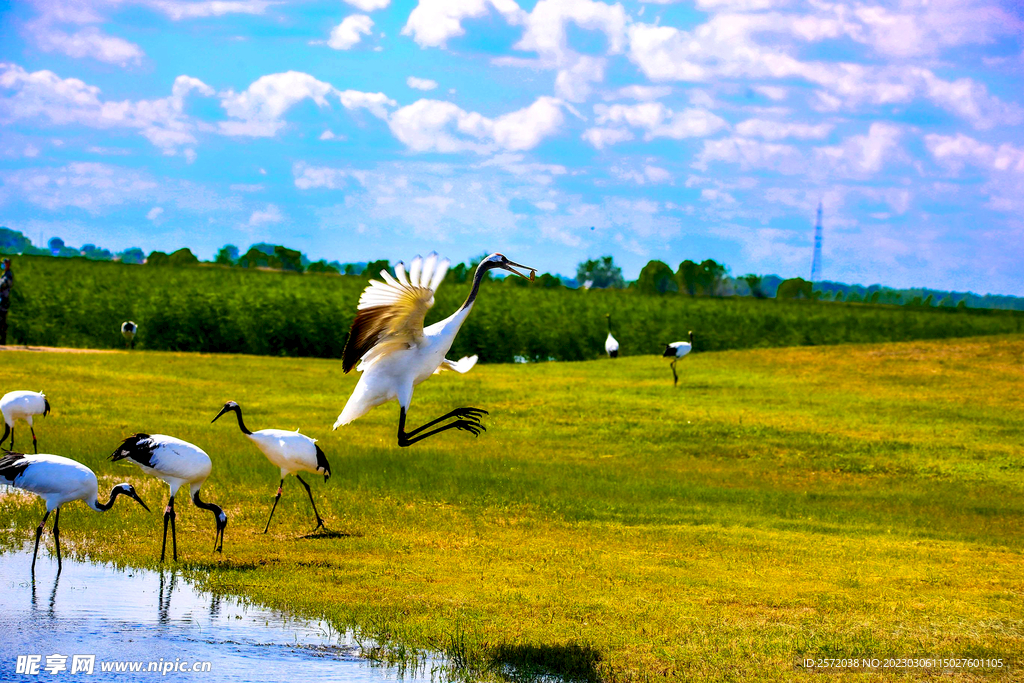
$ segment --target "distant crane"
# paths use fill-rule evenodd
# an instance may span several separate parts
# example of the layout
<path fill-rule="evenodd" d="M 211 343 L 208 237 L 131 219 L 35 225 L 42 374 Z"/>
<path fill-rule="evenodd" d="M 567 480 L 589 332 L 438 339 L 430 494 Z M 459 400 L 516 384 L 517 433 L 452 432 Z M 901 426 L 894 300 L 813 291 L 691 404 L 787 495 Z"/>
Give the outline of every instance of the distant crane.
<path fill-rule="evenodd" d="M 130 484 L 124 483 L 114 486 L 106 503 L 101 503 L 98 498 L 98 484 L 96 476 L 92 470 L 79 462 L 61 456 L 48 454 L 36 454 L 30 455 L 8 452 L 0 461 L 0 476 L 13 486 L 40 496 L 46 502 L 46 513 L 36 529 L 35 546 L 31 568 L 33 575 L 42 532 L 50 513 L 56 510 L 53 530 L 59 573 L 62 567 L 59 537 L 59 524 L 60 506 L 79 499 L 95 511 L 104 512 L 110 509 L 119 495 L 125 495 L 135 500 L 149 512 L 149 509 Z"/>
<path fill-rule="evenodd" d="M 313 438 L 290 431 L 275 429 L 266 429 L 252 432 L 244 425 L 240 405 L 233 401 L 227 401 L 212 422 L 226 413 L 235 411 L 240 431 L 249 438 L 271 463 L 280 469 L 280 483 L 264 533 L 266 534 L 282 493 L 284 480 L 290 474 L 294 474 L 307 491 L 317 522 L 314 532 L 323 527 L 324 523 L 317 510 L 309 485 L 299 476 L 298 472 L 308 472 L 322 474 L 326 483 L 331 474 L 330 466 L 324 453 Z"/>
<path fill-rule="evenodd" d="M 608 334 L 605 343 L 605 349 L 609 358 L 617 358 L 619 350 L 619 342 L 612 336 L 611 317 L 610 313 L 606 315 L 608 327 Z"/>
<path fill-rule="evenodd" d="M 126 321 L 122 323 L 121 332 L 126 341 L 126 345 L 130 345 L 130 349 L 134 349 L 135 341 L 135 337 L 138 331 L 138 327 L 136 323 L 132 321 Z"/>
<path fill-rule="evenodd" d="M 528 268 L 510 261 L 500 253 L 491 254 L 478 265 L 470 292 L 464 304 L 451 316 L 426 328 L 423 326 L 425 315 L 434 302 L 434 293 L 447 272 L 449 261 L 432 253 L 426 259 L 414 258 L 407 273 L 403 262 L 396 264 L 394 278 L 386 271 L 381 271 L 382 282 L 372 280 L 361 295 L 343 355 L 343 369 L 347 373 L 354 367 L 362 373 L 353 392 L 334 425 L 334 429 L 358 419 L 374 407 L 395 399 L 399 402 L 398 446 L 405 447 L 452 428 L 478 435 L 484 428 L 479 419 L 488 411 L 470 407 L 456 409 L 409 432 L 404 429 L 415 386 L 431 376 L 442 364 L 449 363 L 444 357 L 473 307 L 483 276 L 492 269 L 501 268 L 519 276 L 527 277 L 514 268 Z M 457 419 L 434 429 L 423 431 L 451 418 Z M 536 270 L 530 267 L 529 279 L 533 280 Z"/>
<path fill-rule="evenodd" d="M 14 429 L 15 423 L 19 418 L 29 425 L 32 436 L 34 454 L 38 453 L 37 442 L 33 424 L 33 417 L 39 415 L 46 416 L 50 411 L 50 405 L 45 395 L 39 392 L 21 390 L 7 393 L 0 400 L 0 413 L 4 417 L 5 428 L 3 436 L 0 440 L 0 448 L 10 434 L 10 450 L 14 451 Z"/>
<path fill-rule="evenodd" d="M 822 276 L 822 251 L 823 229 L 822 219 L 823 211 L 822 203 L 819 200 L 815 230 L 813 259 L 810 280 L 812 283 L 819 282 Z"/>
<path fill-rule="evenodd" d="M 665 344 L 666 347 L 663 353 L 663 357 L 670 357 L 674 360 L 669 364 L 672 369 L 674 380 L 674 386 L 678 384 L 678 376 L 675 367 L 677 361 L 691 352 L 693 345 L 694 336 L 692 330 L 688 334 L 689 341 L 679 341 Z"/>
<path fill-rule="evenodd" d="M 164 512 L 164 524 L 161 557 L 160 561 L 164 562 L 168 522 L 171 526 L 174 561 L 177 561 L 174 498 L 180 487 L 188 485 L 193 504 L 214 514 L 216 525 L 214 551 L 222 552 L 224 529 L 227 523 L 227 516 L 219 506 L 201 500 L 199 494 L 200 488 L 212 471 L 212 463 L 209 457 L 203 450 L 192 444 L 170 436 L 139 433 L 125 439 L 110 457 L 112 461 L 129 459 L 147 473 L 167 483 L 170 489 L 170 497 Z"/>

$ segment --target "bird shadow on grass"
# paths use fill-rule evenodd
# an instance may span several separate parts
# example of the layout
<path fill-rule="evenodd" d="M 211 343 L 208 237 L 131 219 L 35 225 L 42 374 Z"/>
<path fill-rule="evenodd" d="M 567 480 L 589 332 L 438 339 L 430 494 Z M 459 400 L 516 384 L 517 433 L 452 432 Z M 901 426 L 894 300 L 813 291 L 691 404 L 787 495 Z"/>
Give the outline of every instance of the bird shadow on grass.
<path fill-rule="evenodd" d="M 301 539 L 332 539 L 339 538 L 362 537 L 362 533 L 356 532 L 339 531 L 333 530 L 322 529 L 297 537 Z"/>
<path fill-rule="evenodd" d="M 504 644 L 496 646 L 490 657 L 493 666 L 501 672 L 502 678 L 511 681 L 521 682 L 541 680 L 547 677 L 554 676 L 564 681 L 586 683 L 597 682 L 600 678 L 597 668 L 600 661 L 600 653 L 593 647 L 576 643 L 554 645 L 518 645 Z"/>

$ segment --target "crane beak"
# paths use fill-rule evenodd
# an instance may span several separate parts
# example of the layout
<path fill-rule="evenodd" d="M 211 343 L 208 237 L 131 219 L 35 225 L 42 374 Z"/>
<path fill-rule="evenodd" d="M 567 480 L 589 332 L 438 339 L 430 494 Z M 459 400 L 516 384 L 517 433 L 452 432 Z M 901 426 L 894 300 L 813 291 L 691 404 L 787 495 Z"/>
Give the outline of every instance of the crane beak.
<path fill-rule="evenodd" d="M 150 510 L 148 507 L 144 502 L 137 494 L 133 493 L 132 492 L 131 497 L 134 498 L 148 513 Z"/>
<path fill-rule="evenodd" d="M 211 422 L 212 425 L 212 423 L 217 421 L 217 419 L 231 410 L 226 406 L 222 408 L 222 409 L 217 415 Z"/>
<path fill-rule="evenodd" d="M 514 262 L 509 261 L 505 267 L 505 268 L 511 272 L 524 278 L 528 278 L 531 282 L 535 280 L 536 269 L 525 266 Z M 522 269 L 531 271 L 528 276 L 518 271 L 514 267 L 522 268 Z"/>

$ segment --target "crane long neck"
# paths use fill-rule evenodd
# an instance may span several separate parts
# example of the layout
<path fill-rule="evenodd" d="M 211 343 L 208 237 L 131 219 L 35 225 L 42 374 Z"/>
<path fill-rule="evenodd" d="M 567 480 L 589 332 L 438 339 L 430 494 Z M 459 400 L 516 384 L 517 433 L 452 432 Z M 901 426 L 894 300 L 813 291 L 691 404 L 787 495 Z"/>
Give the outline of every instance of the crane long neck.
<path fill-rule="evenodd" d="M 611 319 L 609 315 L 607 318 L 608 331 L 610 335 L 612 332 Z"/>
<path fill-rule="evenodd" d="M 240 407 L 236 407 L 232 409 L 236 414 L 238 424 L 242 433 L 248 436 L 253 433 L 248 429 L 244 423 Z"/>
<path fill-rule="evenodd" d="M 98 511 L 104 512 L 112 508 L 117 497 L 124 492 L 120 489 L 115 487 L 111 492 L 108 501 L 105 503 L 101 503 L 97 497 L 93 507 Z"/>
<path fill-rule="evenodd" d="M 194 504 L 198 507 L 213 512 L 219 519 L 225 516 L 221 508 L 215 504 L 202 501 L 199 494 L 199 490 L 196 490 L 192 496 Z"/>
<path fill-rule="evenodd" d="M 484 276 L 491 267 L 485 262 L 481 262 L 478 266 L 475 272 L 472 287 L 464 303 L 460 309 L 460 311 L 467 310 L 472 306 L 478 293 L 480 285 Z"/>

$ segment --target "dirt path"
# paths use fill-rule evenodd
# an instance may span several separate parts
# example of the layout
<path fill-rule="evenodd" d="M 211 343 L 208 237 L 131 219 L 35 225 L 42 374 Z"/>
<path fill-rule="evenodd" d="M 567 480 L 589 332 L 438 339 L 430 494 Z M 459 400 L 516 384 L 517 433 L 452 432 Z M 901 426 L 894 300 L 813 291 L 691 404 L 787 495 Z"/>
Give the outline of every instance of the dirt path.
<path fill-rule="evenodd" d="M 107 349 L 95 349 L 75 348 L 55 347 L 16 345 L 1 345 L 0 351 L 19 351 L 40 352 L 63 353 L 117 353 L 120 351 Z"/>

